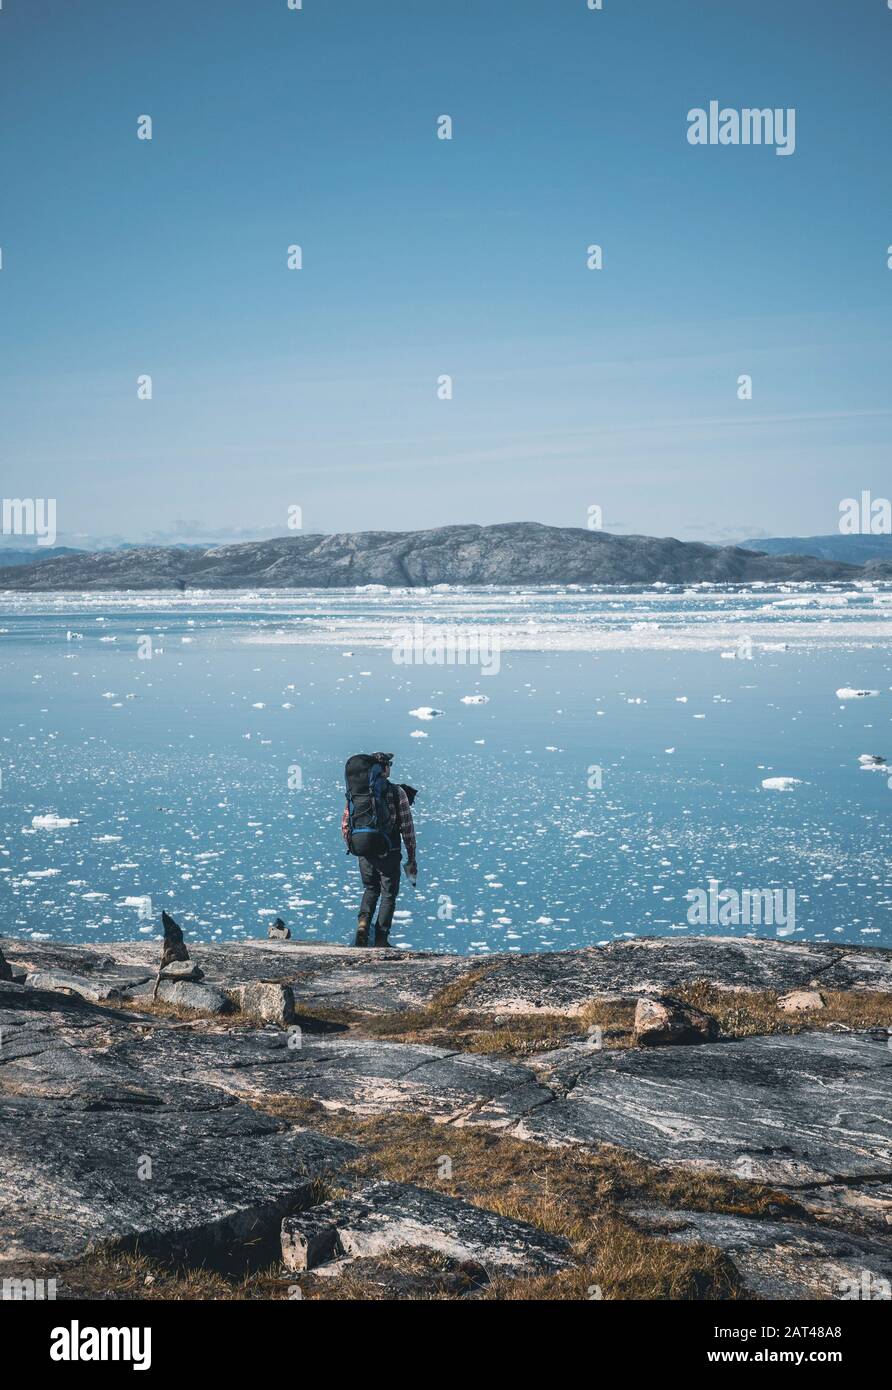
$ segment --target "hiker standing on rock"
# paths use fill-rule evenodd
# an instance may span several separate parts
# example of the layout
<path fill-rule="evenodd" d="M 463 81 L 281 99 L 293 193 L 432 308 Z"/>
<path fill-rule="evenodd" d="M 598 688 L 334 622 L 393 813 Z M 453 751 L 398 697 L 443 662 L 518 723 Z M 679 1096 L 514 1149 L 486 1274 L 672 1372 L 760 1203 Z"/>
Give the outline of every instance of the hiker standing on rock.
<path fill-rule="evenodd" d="M 415 788 L 389 782 L 393 753 L 354 754 L 345 765 L 346 802 L 341 829 L 348 853 L 357 855 L 364 892 L 359 910 L 355 946 L 369 945 L 369 929 L 377 905 L 379 909 L 373 946 L 386 948 L 400 884 L 401 858 L 400 838 L 404 843 L 407 857 L 406 872 L 413 886 L 417 878 L 416 841 L 411 806 L 416 794 Z"/>

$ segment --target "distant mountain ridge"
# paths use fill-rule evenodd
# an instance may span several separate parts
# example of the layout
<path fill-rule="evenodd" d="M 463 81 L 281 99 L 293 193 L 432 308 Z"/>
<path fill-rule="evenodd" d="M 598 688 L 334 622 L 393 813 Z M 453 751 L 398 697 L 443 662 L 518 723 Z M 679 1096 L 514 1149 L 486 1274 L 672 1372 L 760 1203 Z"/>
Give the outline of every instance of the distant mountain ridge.
<path fill-rule="evenodd" d="M 0 568 L 0 589 L 17 591 L 283 588 L 298 587 L 340 588 L 373 584 L 400 587 L 458 584 L 469 585 L 604 584 L 797 582 L 892 578 L 892 563 L 870 562 L 866 567 L 804 555 L 769 555 L 739 546 L 716 547 L 701 543 L 520 522 L 488 526 L 458 525 L 420 531 L 307 534 L 207 548 L 143 547 L 62 556 L 33 565 Z"/>
<path fill-rule="evenodd" d="M 796 537 L 746 540 L 739 542 L 742 548 L 774 555 L 808 555 L 824 559 L 859 565 L 864 564 L 873 559 L 892 561 L 892 535 L 854 534 L 833 533 L 829 535 L 806 537 Z"/>
<path fill-rule="evenodd" d="M 13 566 L 30 565 L 43 562 L 48 559 L 85 553 L 74 548 L 62 546 L 47 546 L 23 547 L 8 545 L 0 548 L 0 569 Z"/>

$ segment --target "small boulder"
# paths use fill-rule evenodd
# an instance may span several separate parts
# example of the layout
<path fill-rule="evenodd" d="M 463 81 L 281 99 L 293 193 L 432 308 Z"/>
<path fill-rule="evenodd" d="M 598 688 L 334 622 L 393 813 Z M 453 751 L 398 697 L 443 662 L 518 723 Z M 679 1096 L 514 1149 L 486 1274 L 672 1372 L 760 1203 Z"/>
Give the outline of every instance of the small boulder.
<path fill-rule="evenodd" d="M 268 929 L 268 939 L 275 940 L 291 940 L 291 931 L 285 924 L 282 919 L 277 917 L 275 921 Z"/>
<path fill-rule="evenodd" d="M 169 979 L 200 981 L 204 978 L 204 971 L 196 964 L 190 960 L 174 960 L 163 966 L 161 972 L 162 978 Z"/>
<path fill-rule="evenodd" d="M 825 1008 L 825 1000 L 818 990 L 795 990 L 778 999 L 778 1007 L 785 1012 L 805 1012 Z"/>
<path fill-rule="evenodd" d="M 291 1023 L 295 1016 L 295 1002 L 292 987 L 275 982 L 259 981 L 236 986 L 228 991 L 229 996 L 241 1013 L 254 1017 L 263 1022 L 286 1024 Z"/>
<path fill-rule="evenodd" d="M 683 1002 L 665 996 L 638 998 L 634 1021 L 634 1039 L 641 1046 L 658 1046 L 678 1044 L 705 1043 L 716 1040 L 719 1032 L 717 1021 L 711 1016 Z"/>
<path fill-rule="evenodd" d="M 331 1200 L 282 1220 L 281 1233 L 283 1263 L 288 1270 L 303 1271 L 335 1261 L 384 1259 L 394 1250 L 432 1251 L 450 1260 L 474 1263 L 486 1270 L 518 1276 L 552 1273 L 571 1264 L 571 1251 L 568 1241 L 528 1224 L 430 1189 L 382 1181 L 365 1188 L 352 1197 Z"/>
<path fill-rule="evenodd" d="M 222 990 L 206 983 L 189 980 L 168 979 L 162 976 L 159 982 L 156 996 L 165 1002 L 185 1010 L 213 1014 L 222 1014 L 231 1011 L 231 1003 Z"/>

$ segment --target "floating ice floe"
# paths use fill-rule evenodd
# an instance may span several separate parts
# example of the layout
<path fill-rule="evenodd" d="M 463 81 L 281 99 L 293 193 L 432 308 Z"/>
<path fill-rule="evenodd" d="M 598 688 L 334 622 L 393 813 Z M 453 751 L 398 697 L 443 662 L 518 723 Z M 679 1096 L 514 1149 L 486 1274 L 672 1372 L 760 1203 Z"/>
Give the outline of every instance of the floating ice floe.
<path fill-rule="evenodd" d="M 884 757 L 880 755 L 870 754 L 863 754 L 859 756 L 859 763 L 862 770 L 871 770 L 889 772 L 890 770 Z"/>
<path fill-rule="evenodd" d="M 47 830 L 66 828 L 75 825 L 79 823 L 78 819 L 61 817 L 54 814 L 46 814 L 33 816 L 31 824 L 32 829 L 49 829 Z"/>
<path fill-rule="evenodd" d="M 424 739 L 428 738 L 428 734 L 420 730 L 416 730 L 411 733 L 409 737 L 415 738 Z"/>
<path fill-rule="evenodd" d="M 791 790 L 795 787 L 802 784 L 801 779 L 787 776 L 782 776 L 778 777 L 770 777 L 762 780 L 761 785 L 763 789 L 783 791 L 787 791 Z"/>
<path fill-rule="evenodd" d="M 152 913 L 153 907 L 151 896 L 146 895 L 141 896 L 126 896 L 119 906 L 137 909 L 141 915 L 147 915 Z M 151 930 L 151 928 L 147 928 L 142 930 Z"/>
<path fill-rule="evenodd" d="M 837 698 L 844 701 L 879 696 L 880 692 L 878 690 L 864 689 L 860 689 L 849 687 L 843 687 L 836 690 L 836 694 Z"/>
<path fill-rule="evenodd" d="M 410 715 L 419 719 L 428 720 L 444 715 L 445 711 L 432 707 L 423 707 L 423 706 L 409 711 Z"/>
<path fill-rule="evenodd" d="M 469 705 L 474 705 L 483 704 L 489 702 L 489 697 L 481 694 L 463 696 L 461 699 L 461 703 Z"/>
<path fill-rule="evenodd" d="M 793 608 L 807 606 L 830 608 L 844 608 L 849 602 L 849 595 L 829 594 L 817 594 L 815 595 L 799 595 L 793 598 L 788 598 L 775 601 L 772 606 L 776 608 Z"/>

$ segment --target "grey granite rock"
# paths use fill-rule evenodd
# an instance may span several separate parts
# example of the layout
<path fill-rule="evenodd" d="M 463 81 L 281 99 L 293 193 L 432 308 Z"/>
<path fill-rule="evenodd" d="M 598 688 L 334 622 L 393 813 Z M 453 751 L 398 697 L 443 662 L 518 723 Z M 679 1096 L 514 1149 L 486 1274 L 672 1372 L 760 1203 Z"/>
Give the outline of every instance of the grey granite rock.
<path fill-rule="evenodd" d="M 778 1006 L 781 1011 L 790 1013 L 807 1012 L 823 1009 L 825 1005 L 825 999 L 818 990 L 797 990 L 781 997 L 778 1001 Z"/>
<path fill-rule="evenodd" d="M 191 1258 L 238 1259 L 246 1241 L 278 1241 L 280 1221 L 319 1195 L 312 1180 L 338 1168 L 352 1151 L 264 1114 L 304 1099 L 355 1116 L 423 1113 L 444 1126 L 479 1126 L 545 1146 L 616 1146 L 662 1164 L 689 1166 L 781 1188 L 823 1224 L 784 1232 L 774 1217 L 729 1225 L 684 1219 L 672 1238 L 708 1238 L 728 1250 L 754 1289 L 807 1290 L 803 1297 L 824 1297 L 829 1278 L 848 1279 L 860 1260 L 871 1277 L 884 1277 L 874 1246 L 888 1244 L 892 1206 L 892 1057 L 885 1032 L 781 1034 L 720 1043 L 608 1052 L 582 1039 L 526 1061 L 367 1038 L 360 1029 L 322 1034 L 309 1013 L 323 1001 L 369 1012 L 423 1007 L 442 986 L 468 980 L 460 1005 L 482 1015 L 555 1009 L 572 1015 L 593 998 L 641 999 L 700 978 L 731 989 L 880 988 L 887 979 L 890 952 L 724 938 L 625 942 L 608 948 L 535 957 L 498 957 L 481 964 L 453 957 L 374 953 L 280 941 L 194 948 L 195 958 L 222 984 L 161 978 L 159 989 L 200 1001 L 200 1011 L 184 1022 L 150 1012 L 157 942 L 109 944 L 99 948 L 4 940 L 4 951 L 15 971 L 44 977 L 52 989 L 0 979 L 0 1213 L 0 1262 L 70 1256 L 105 1237 Z M 348 1214 L 358 1243 L 333 1259 L 369 1260 L 413 1217 L 404 1197 L 391 1208 Z M 246 1028 L 244 1015 L 203 1017 L 207 1003 L 227 1007 L 224 988 L 241 1000 L 297 995 L 297 1027 L 278 1016 L 276 1027 Z M 416 1222 L 443 1235 L 429 1211 Z M 136 1163 L 150 1158 L 152 1177 L 140 1177 Z M 117 1008 L 119 989 L 138 1007 Z"/>
<path fill-rule="evenodd" d="M 505 1058 L 453 1052 L 437 1047 L 377 1041 L 349 1036 L 328 1038 L 294 1032 L 241 1030 L 229 1033 L 195 1033 L 179 1035 L 175 1051 L 165 1034 L 155 1031 L 144 1039 L 129 1038 L 114 1050 L 114 1056 L 128 1067 L 138 1067 L 148 1076 L 190 1078 L 218 1086 L 246 1100 L 260 1103 L 272 1096 L 316 1101 L 328 1108 L 367 1116 L 391 1113 L 424 1113 L 439 1119 L 454 1120 L 473 1113 L 477 1106 L 498 1099 L 515 1110 L 554 1099 L 551 1091 L 539 1085 L 528 1067 Z"/>
<path fill-rule="evenodd" d="M 668 992 L 701 979 L 723 987 L 784 992 L 807 986 L 817 977 L 824 988 L 892 990 L 892 950 L 865 951 L 854 948 L 749 937 L 709 937 L 673 938 L 654 937 L 636 939 L 576 951 L 500 958 L 495 968 L 470 988 L 462 1002 L 465 1009 L 509 1013 L 538 1009 L 574 1014 L 599 995 Z"/>
<path fill-rule="evenodd" d="M 553 1104 L 538 1106 L 512 1120 L 510 1106 L 484 1108 L 475 1115 L 475 1123 L 492 1123 L 516 1134 L 551 1143 L 612 1143 L 659 1162 L 689 1165 L 792 1188 L 842 1180 L 886 1179 L 892 1171 L 892 1054 L 881 1038 L 804 1032 L 795 1036 L 777 1035 L 700 1046 L 607 1052 L 562 1049 L 538 1060 L 539 1080 L 557 1094 Z"/>
<path fill-rule="evenodd" d="M 190 944 L 190 958 L 203 969 L 207 977 L 231 988 L 244 983 L 272 981 L 292 987 L 297 1006 L 374 1013 L 423 1008 L 437 991 L 467 974 L 474 964 L 465 957 L 420 953 L 371 951 L 338 946 L 261 939 L 218 946 Z M 100 950 L 10 940 L 8 954 L 15 968 L 35 970 L 51 967 L 86 974 L 120 971 L 154 981 L 158 947 L 154 941 L 108 943 Z"/>
<path fill-rule="evenodd" d="M 823 1220 L 838 1222 L 850 1229 L 871 1235 L 878 1235 L 892 1245 L 892 1179 L 872 1181 L 862 1181 L 849 1186 L 843 1182 L 826 1184 L 797 1190 L 796 1197 L 798 1204 L 817 1217 Z"/>
<path fill-rule="evenodd" d="M 261 981 L 240 985 L 227 992 L 239 1011 L 248 1016 L 266 1022 L 285 1024 L 293 1022 L 295 1015 L 294 995 L 290 986 L 267 981 Z"/>
<path fill-rule="evenodd" d="M 137 1041 L 159 1033 L 171 1058 L 178 1054 L 181 1028 L 145 1023 L 138 1017 L 93 1004 L 80 997 L 0 982 L 0 1130 L 4 1159 L 0 1172 L 0 1265 L 46 1258 L 71 1258 L 104 1238 L 164 1254 L 185 1253 L 194 1259 L 234 1255 L 250 1240 L 277 1240 L 281 1217 L 311 1199 L 315 1180 L 334 1170 L 355 1152 L 354 1148 L 259 1114 L 221 1089 L 195 1084 L 185 1071 L 173 1076 L 174 1067 L 160 1068 L 151 1077 L 139 1063 Z"/>
<path fill-rule="evenodd" d="M 209 977 L 231 987 L 254 981 L 273 981 L 291 986 L 297 1006 L 374 1013 L 421 1009 L 442 989 L 467 977 L 470 985 L 459 1006 L 465 1010 L 493 1015 L 543 1011 L 575 1015 L 595 998 L 669 992 L 702 979 L 728 989 L 758 989 L 784 993 L 818 984 L 823 988 L 892 991 L 892 951 L 749 937 L 640 938 L 568 952 L 491 956 L 484 963 L 463 957 L 417 952 L 376 952 L 349 947 L 262 939 L 216 946 L 191 945 L 190 955 Z M 30 971 L 57 969 L 81 975 L 154 977 L 157 946 L 154 942 L 106 943 L 102 948 L 68 947 L 7 939 L 4 949 L 12 965 Z M 483 977 L 474 981 L 473 972 L 483 969 Z"/>
<path fill-rule="evenodd" d="M 168 1257 L 187 1253 L 192 1260 L 232 1261 L 254 1243 L 273 1239 L 283 1216 L 314 1200 L 314 1183 L 352 1156 L 353 1146 L 272 1120 L 210 1088 L 180 1085 L 159 1091 L 84 1081 L 75 1099 L 0 1096 L 0 1130 L 3 1134 L 4 1159 L 0 1213 L 0 1263 L 72 1258 L 106 1240 Z"/>
<path fill-rule="evenodd" d="M 479 1262 L 489 1273 L 528 1274 L 551 1272 L 570 1265 L 569 1243 L 523 1222 L 512 1220 L 480 1207 L 435 1191 L 406 1184 L 379 1182 L 367 1187 L 352 1198 L 325 1203 L 304 1214 L 286 1218 L 282 1224 L 282 1257 L 287 1269 L 304 1270 L 337 1258 L 364 1259 L 407 1248 L 434 1250 L 454 1260 Z"/>
<path fill-rule="evenodd" d="M 892 1250 L 889 1243 L 815 1225 L 783 1221 L 768 1221 L 726 1214 L 645 1209 L 631 1214 L 642 1229 L 678 1243 L 702 1242 L 726 1251 L 738 1269 L 747 1292 L 763 1299 L 808 1299 L 831 1300 L 850 1299 L 889 1300 L 892 1277 Z"/>
<path fill-rule="evenodd" d="M 204 971 L 194 961 L 187 960 L 173 960 L 161 967 L 162 978 L 182 980 L 199 981 L 204 978 Z"/>
<path fill-rule="evenodd" d="M 190 979 L 169 979 L 162 975 L 156 989 L 152 991 L 153 995 L 164 1002 L 185 1010 L 203 1014 L 216 1015 L 230 1012 L 233 1006 L 225 992 L 220 988 L 205 981 L 194 981 Z M 138 988 L 132 994 L 138 999 L 141 993 Z"/>
<path fill-rule="evenodd" d="M 634 1038 L 642 1046 L 701 1043 L 716 1040 L 719 1032 L 718 1025 L 713 1017 L 687 1004 L 666 996 L 645 996 L 638 999 L 634 1020 Z"/>
<path fill-rule="evenodd" d="M 58 970 L 30 972 L 25 979 L 25 984 L 32 988 L 78 994 L 82 998 L 95 1001 L 120 1000 L 126 996 L 126 988 L 122 981 L 104 977 L 93 978 L 77 976 Z"/>

